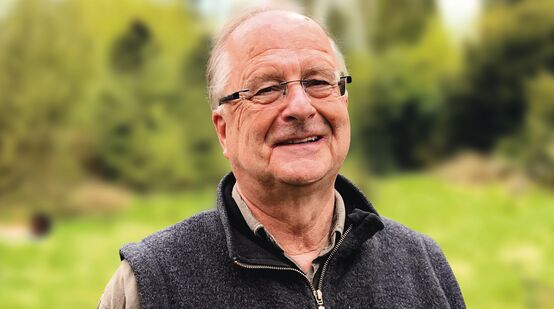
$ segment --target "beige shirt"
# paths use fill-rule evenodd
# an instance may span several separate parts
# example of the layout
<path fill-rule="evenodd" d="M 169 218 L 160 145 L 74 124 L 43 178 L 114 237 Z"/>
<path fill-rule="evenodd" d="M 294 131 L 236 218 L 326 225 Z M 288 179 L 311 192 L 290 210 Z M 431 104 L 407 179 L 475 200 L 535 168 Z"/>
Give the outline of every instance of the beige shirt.
<path fill-rule="evenodd" d="M 130 266 L 126 260 L 123 260 L 107 285 L 97 307 L 99 309 L 127 309 L 140 308 L 136 278 Z M 342 235 L 344 229 L 345 215 L 345 209 L 344 202 L 339 192 L 335 190 L 335 208 L 332 223 L 333 227 L 329 235 L 328 244 L 323 248 L 318 257 L 312 262 L 312 266 L 310 270 L 306 275 L 312 282 L 316 273 L 322 262 L 324 257 L 334 248 L 336 240 Z M 279 248 L 278 243 L 264 227 L 254 216 L 238 192 L 237 187 L 233 187 L 232 196 L 236 203 L 249 228 L 259 237 L 264 238 Z"/>
<path fill-rule="evenodd" d="M 305 274 L 313 284 L 315 274 L 320 266 L 324 256 L 326 256 L 335 246 L 336 239 L 340 238 L 344 230 L 345 214 L 345 209 L 344 202 L 339 192 L 335 190 L 335 208 L 332 223 L 332 228 L 329 234 L 327 244 L 320 252 L 317 258 L 312 262 L 311 269 Z M 237 186 L 235 185 L 232 191 L 232 196 L 236 203 L 241 213 L 250 229 L 257 236 L 268 241 L 278 248 L 282 248 L 274 238 L 254 216 L 249 208 L 238 192 Z M 292 258 L 285 253 L 283 254 L 293 262 L 294 262 Z M 299 269 L 302 268 L 297 265 Z"/>
<path fill-rule="evenodd" d="M 136 278 L 130 266 L 126 260 L 123 260 L 107 285 L 97 307 L 99 309 L 120 309 L 127 308 L 125 309 L 140 308 Z"/>

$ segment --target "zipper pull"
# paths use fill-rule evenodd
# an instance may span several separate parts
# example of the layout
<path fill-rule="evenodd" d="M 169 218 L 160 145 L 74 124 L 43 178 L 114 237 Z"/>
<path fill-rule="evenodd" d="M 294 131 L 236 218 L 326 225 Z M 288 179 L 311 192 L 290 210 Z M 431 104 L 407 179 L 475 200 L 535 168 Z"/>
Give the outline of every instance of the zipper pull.
<path fill-rule="evenodd" d="M 319 290 L 314 291 L 313 293 L 316 299 L 318 307 L 318 309 L 325 309 L 323 300 L 322 291 L 318 289 Z"/>

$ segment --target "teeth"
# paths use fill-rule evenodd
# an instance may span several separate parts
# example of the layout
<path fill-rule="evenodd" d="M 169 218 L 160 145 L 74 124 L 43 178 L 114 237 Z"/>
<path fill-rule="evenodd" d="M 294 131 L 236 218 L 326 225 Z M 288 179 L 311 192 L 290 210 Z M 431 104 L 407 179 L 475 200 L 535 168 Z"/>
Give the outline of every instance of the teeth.
<path fill-rule="evenodd" d="M 298 140 L 291 140 L 286 142 L 286 144 L 297 144 L 301 143 L 312 142 L 317 140 L 317 136 L 312 136 L 314 137 L 310 137 Z"/>

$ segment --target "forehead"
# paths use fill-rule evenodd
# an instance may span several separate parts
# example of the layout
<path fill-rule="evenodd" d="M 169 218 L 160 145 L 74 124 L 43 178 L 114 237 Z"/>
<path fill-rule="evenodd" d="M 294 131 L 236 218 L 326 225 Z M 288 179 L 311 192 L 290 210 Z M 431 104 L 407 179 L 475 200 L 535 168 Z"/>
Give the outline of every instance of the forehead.
<path fill-rule="evenodd" d="M 323 29 L 314 21 L 299 14 L 283 11 L 267 11 L 259 14 L 247 20 L 233 31 L 228 40 L 227 47 L 234 71 L 251 70 L 255 67 L 271 66 L 278 68 L 294 65 L 299 66 L 324 66 L 336 68 L 336 61 L 330 41 Z"/>

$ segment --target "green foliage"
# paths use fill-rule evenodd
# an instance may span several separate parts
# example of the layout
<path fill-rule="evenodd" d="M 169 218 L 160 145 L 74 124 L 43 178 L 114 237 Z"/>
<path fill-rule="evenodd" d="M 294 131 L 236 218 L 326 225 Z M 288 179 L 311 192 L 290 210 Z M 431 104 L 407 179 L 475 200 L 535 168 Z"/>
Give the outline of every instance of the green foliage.
<path fill-rule="evenodd" d="M 366 104 L 361 107 L 359 126 L 359 141 L 366 156 L 370 158 L 371 168 L 378 171 L 386 171 L 391 169 L 420 167 L 435 160 L 443 143 L 438 129 L 442 110 L 444 81 L 452 78 L 459 71 L 460 58 L 437 19 L 432 19 L 416 45 L 398 45 L 377 56 L 373 72 L 374 76 L 371 82 L 367 85 L 368 89 L 365 100 Z M 361 104 L 357 99 L 353 104 Z M 360 102 L 365 103 L 363 97 Z"/>
<path fill-rule="evenodd" d="M 79 23 L 79 13 L 71 3 L 33 0 L 22 0 L 17 3 L 6 17 L 0 20 L 0 121 L 0 195 L 5 198 L 0 200 L 0 204 L 9 205 L 24 202 L 34 208 L 59 207 L 64 191 L 80 176 L 74 154 L 73 143 L 76 133 L 71 126 L 72 117 L 76 107 L 80 102 L 84 87 L 88 79 L 90 54 L 88 50 L 90 43 Z M 5 199 L 12 198 L 11 202 Z"/>
<path fill-rule="evenodd" d="M 0 20 L 0 174 L 1 205 L 21 204 L 33 208 L 64 208 L 64 195 L 85 177 L 101 177 L 145 190 L 160 189 L 169 190 L 215 182 L 228 168 L 213 132 L 205 91 L 205 67 L 211 43 L 201 21 L 181 1 L 87 0 L 44 1 L 22 0 L 13 2 Z M 355 82 L 349 88 L 354 157 L 367 169 L 383 171 L 426 167 L 452 151 L 467 146 L 485 150 L 492 149 L 498 140 L 514 133 L 537 146 L 549 138 L 529 125 L 534 106 L 550 104 L 546 96 L 525 83 L 540 71 L 552 74 L 554 63 L 553 22 L 549 15 L 554 9 L 552 1 L 490 1 L 481 19 L 479 40 L 467 47 L 466 58 L 460 59 L 464 51 L 452 44 L 436 13 L 434 1 L 362 1 L 348 8 L 332 4 L 326 12 L 331 32 L 345 43 L 348 65 Z M 542 157 L 550 151 L 529 146 L 533 154 L 523 161 L 543 162 Z M 316 13 L 319 1 L 301 1 Z M 540 168 L 527 166 L 529 170 L 544 170 L 545 163 Z"/>
<path fill-rule="evenodd" d="M 371 36 L 369 40 L 376 50 L 384 50 L 390 47 L 401 44 L 402 45 L 416 43 L 424 32 L 429 18 L 433 16 L 435 12 L 435 2 L 431 0 L 422 0 L 418 1 L 406 0 L 374 0 L 375 4 L 367 8 L 376 12 L 368 12 L 369 16 L 375 19 L 372 23 L 375 27 L 369 34 Z"/>
<path fill-rule="evenodd" d="M 50 1 L 25 0 L 12 3 L 5 18 L 0 19 L 0 94 L 0 194 L 4 193 L 1 205 L 20 204 L 28 208 L 47 208 L 61 213 L 69 191 L 85 177 L 100 176 L 143 189 L 173 189 L 215 182 L 227 168 L 211 127 L 209 110 L 205 93 L 204 70 L 210 43 L 195 17 L 179 2 L 156 3 L 148 1 Z"/>
<path fill-rule="evenodd" d="M 158 5 L 151 2 L 121 1 L 115 2 L 105 1 L 104 5 L 112 7 L 117 14 L 109 15 L 98 24 L 98 16 L 105 14 L 98 3 L 82 1 L 82 9 L 90 14 L 86 21 L 100 47 L 97 53 L 99 71 L 82 111 L 87 133 L 94 138 L 90 141 L 93 146 L 87 158 L 87 165 L 92 173 L 145 190 L 159 189 L 170 190 L 215 183 L 227 169 L 226 163 L 222 157 L 210 121 L 210 113 L 205 92 L 205 70 L 210 42 L 200 26 L 200 21 L 178 2 L 170 2 Z"/>
<path fill-rule="evenodd" d="M 500 146 L 500 150 L 511 157 L 516 158 L 532 177 L 550 186 L 554 186 L 554 75 L 547 73 L 541 73 L 526 84 L 526 98 L 529 105 L 528 109 L 521 132 L 512 137 L 506 139 Z"/>
<path fill-rule="evenodd" d="M 334 38 L 340 38 L 347 32 L 348 18 L 344 13 L 336 8 L 332 8 L 328 13 L 326 20 L 328 21 L 326 23 L 328 31 L 332 34 Z"/>
<path fill-rule="evenodd" d="M 477 39 L 467 45 L 457 46 L 450 41 L 444 27 L 432 13 L 432 8 L 425 9 L 425 14 L 413 14 L 414 19 L 402 18 L 404 10 L 391 10 L 392 3 L 372 2 L 361 11 L 372 20 L 367 23 L 372 44 L 367 61 L 358 62 L 359 56 L 347 57 L 355 83 L 362 83 L 350 87 L 354 140 L 362 145 L 353 148 L 362 153 L 357 156 L 368 161 L 367 166 L 374 171 L 421 168 L 430 165 L 463 148 L 471 148 L 484 151 L 492 150 L 500 139 L 518 133 L 523 127 L 529 106 L 526 82 L 540 71 L 554 72 L 554 23 L 549 13 L 554 10 L 553 1 L 541 0 L 536 1 L 509 1 L 503 4 L 496 2 L 486 6 L 479 23 Z M 372 76 L 365 79 L 367 71 Z M 360 81 L 357 74 L 365 77 Z"/>
<path fill-rule="evenodd" d="M 524 133 L 526 142 L 522 148 L 525 155 L 524 159 L 529 170 L 532 175 L 550 185 L 554 185 L 554 75 L 550 74 L 542 74 L 528 84 L 528 95 L 529 109 L 525 121 Z"/>
<path fill-rule="evenodd" d="M 223 172 L 222 164 L 217 165 L 219 150 L 209 125 L 210 114 L 204 95 L 204 71 L 185 69 L 191 66 L 190 61 L 206 61 L 198 58 L 198 51 L 204 55 L 205 46 L 189 47 L 196 56 L 182 64 L 181 59 L 169 59 L 162 61 L 165 44 L 153 35 L 145 22 L 136 19 L 130 22 L 128 30 L 117 39 L 111 49 L 109 72 L 103 84 L 91 101 L 92 117 L 90 131 L 97 134 L 97 150 L 93 172 L 97 172 L 106 177 L 122 181 L 139 189 L 176 189 L 188 186 L 215 182 Z M 165 76 L 175 76 L 175 79 L 166 79 Z M 97 123 L 103 123 L 102 127 L 97 127 Z"/>
<path fill-rule="evenodd" d="M 452 147 L 462 146 L 488 150 L 495 146 L 498 139 L 506 135 L 516 133 L 522 126 L 527 108 L 525 81 L 542 70 L 554 71 L 554 20 L 550 14 L 554 9 L 554 2 L 548 0 L 522 1 L 510 6 L 495 6 L 485 13 L 481 23 L 479 41 L 468 49 L 466 71 L 463 77 L 449 90 L 451 94 L 447 106 L 448 138 L 453 143 Z"/>

